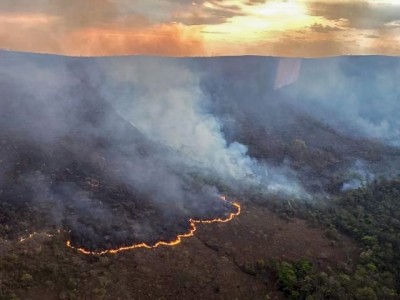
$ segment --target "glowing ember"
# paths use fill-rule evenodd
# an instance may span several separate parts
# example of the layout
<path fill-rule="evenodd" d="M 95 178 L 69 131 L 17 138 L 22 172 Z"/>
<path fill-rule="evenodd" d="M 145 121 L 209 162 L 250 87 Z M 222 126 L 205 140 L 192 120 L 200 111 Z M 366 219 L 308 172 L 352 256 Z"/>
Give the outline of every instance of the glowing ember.
<path fill-rule="evenodd" d="M 43 235 L 41 236 L 49 237 L 47 238 L 53 237 L 57 234 L 61 232 L 61 230 L 57 230 L 56 233 L 52 234 L 53 233 L 39 232 L 34 232 L 25 237 L 21 237 L 18 241 L 18 243 L 21 243 L 31 239 L 35 237 L 36 236 Z"/>
<path fill-rule="evenodd" d="M 188 232 L 183 234 L 178 235 L 175 240 L 167 242 L 165 241 L 159 241 L 153 245 L 149 245 L 145 243 L 141 243 L 135 244 L 128 246 L 124 246 L 119 248 L 106 250 L 102 251 L 90 251 L 83 248 L 74 247 L 69 239 L 66 243 L 67 247 L 71 248 L 81 253 L 88 255 L 96 255 L 111 254 L 115 254 L 119 252 L 141 248 L 151 249 L 156 248 L 160 246 L 173 246 L 177 245 L 181 242 L 183 238 L 187 238 L 193 236 L 196 229 L 196 223 L 200 223 L 207 224 L 220 222 L 224 223 L 230 221 L 241 213 L 241 206 L 237 203 L 228 201 L 225 196 L 221 196 L 220 199 L 227 202 L 236 208 L 236 212 L 230 213 L 228 217 L 224 219 L 219 218 L 210 220 L 199 220 L 191 219 L 189 220 L 190 228 Z"/>

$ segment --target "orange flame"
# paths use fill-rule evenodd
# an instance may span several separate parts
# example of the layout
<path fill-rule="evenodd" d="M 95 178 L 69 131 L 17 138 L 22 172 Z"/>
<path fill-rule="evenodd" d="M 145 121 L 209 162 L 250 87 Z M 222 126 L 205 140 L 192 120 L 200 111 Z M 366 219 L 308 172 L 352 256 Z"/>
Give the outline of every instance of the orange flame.
<path fill-rule="evenodd" d="M 36 236 L 41 235 L 50 238 L 55 236 L 56 234 L 56 233 L 60 233 L 62 231 L 59 229 L 55 231 L 57 232 L 55 233 L 41 232 L 34 232 L 25 237 L 20 237 L 18 241 L 18 243 L 22 243 L 28 240 L 32 239 Z"/>
<path fill-rule="evenodd" d="M 106 250 L 102 251 L 90 251 L 83 248 L 74 247 L 69 239 L 66 243 L 67 247 L 75 250 L 83 254 L 92 255 L 115 254 L 119 252 L 131 250 L 139 248 L 152 249 L 156 248 L 160 246 L 173 246 L 177 245 L 181 243 L 183 238 L 186 238 L 194 236 L 194 233 L 197 229 L 195 224 L 199 223 L 206 224 L 221 222 L 221 223 L 225 223 L 230 221 L 241 213 L 241 206 L 237 203 L 228 201 L 225 196 L 221 196 L 220 199 L 229 203 L 236 208 L 236 212 L 230 213 L 228 217 L 224 219 L 219 218 L 210 220 L 199 220 L 191 219 L 189 220 L 190 228 L 188 232 L 183 234 L 177 235 L 176 239 L 168 242 L 164 241 L 159 241 L 153 245 L 149 245 L 145 243 L 141 243 L 135 244 L 128 246 L 124 246 L 119 248 Z"/>

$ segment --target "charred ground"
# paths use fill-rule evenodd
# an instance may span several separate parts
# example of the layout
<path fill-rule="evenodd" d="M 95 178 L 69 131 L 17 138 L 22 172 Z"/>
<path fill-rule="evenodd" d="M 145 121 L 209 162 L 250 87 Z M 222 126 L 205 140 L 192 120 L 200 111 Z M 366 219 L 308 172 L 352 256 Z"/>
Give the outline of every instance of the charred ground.
<path fill-rule="evenodd" d="M 36 102 L 32 95 L 23 93 L 6 81 L 2 83 L 2 106 L 0 127 L 2 182 L 0 198 L 2 231 L 3 239 L 16 239 L 32 232 L 61 229 L 70 233 L 72 243 L 76 246 L 99 251 L 144 242 L 151 245 L 160 240 L 173 240 L 178 233 L 186 233 L 189 229 L 189 219 L 211 219 L 228 215 L 233 209 L 229 204 L 221 202 L 217 195 L 211 196 L 202 192 L 203 187 L 190 178 L 184 179 L 186 191 L 191 194 L 204 196 L 201 202 L 188 201 L 173 209 L 177 203 L 157 202 L 151 194 L 136 190 L 123 177 L 128 164 L 132 172 L 140 172 L 147 166 L 139 163 L 151 158 L 151 167 L 157 172 L 169 167 L 156 156 L 167 155 L 171 150 L 148 140 L 130 124 L 118 115 L 87 81 L 84 65 L 72 63 L 67 67 L 76 80 L 66 91 L 67 97 L 54 100 L 56 104 L 67 109 L 68 130 L 59 135 L 56 128 L 45 128 L 43 122 L 31 123 L 32 115 L 45 121 L 48 116 L 43 103 Z M 31 132 L 38 132 L 39 136 L 32 136 Z M 103 125 L 108 122 L 112 127 Z M 147 182 L 150 188 L 153 183 Z M 171 174 L 177 171 L 171 169 Z"/>

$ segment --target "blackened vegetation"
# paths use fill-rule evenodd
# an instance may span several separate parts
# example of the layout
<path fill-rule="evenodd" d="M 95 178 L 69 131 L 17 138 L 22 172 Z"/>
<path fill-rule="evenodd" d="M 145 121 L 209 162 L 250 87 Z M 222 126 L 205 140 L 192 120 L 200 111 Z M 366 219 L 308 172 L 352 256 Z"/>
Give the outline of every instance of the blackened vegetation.
<path fill-rule="evenodd" d="M 159 240 L 173 240 L 177 234 L 186 232 L 189 228 L 189 218 L 207 219 L 224 216 L 233 209 L 217 198 L 211 199 L 204 199 L 202 211 L 194 207 L 190 208 L 190 202 L 185 210 L 179 210 L 173 215 L 174 211 L 163 212 L 161 207 L 149 198 L 125 184 L 114 180 L 107 176 L 108 168 L 103 164 L 90 162 L 90 156 L 84 161 L 71 150 L 72 145 L 50 149 L 47 153 L 42 149 L 26 143 L 12 144 L 15 139 L 11 140 L 2 135 L 1 141 L 16 152 L 15 160 L 6 173 L 4 182 L 1 188 L 0 214 L 1 232 L 2 238 L 13 239 L 40 230 L 50 230 L 58 228 L 70 231 L 72 241 L 74 245 L 91 250 L 103 250 L 144 241 L 150 245 Z M 99 153 L 90 153 L 94 158 Z"/>
<path fill-rule="evenodd" d="M 217 193 L 213 194 L 203 191 L 204 185 L 197 185 L 192 177 L 178 174 L 171 167 L 167 174 L 179 178 L 178 182 L 183 182 L 188 193 L 203 200 L 177 203 L 162 198 L 162 194 L 155 197 L 151 189 L 153 182 L 147 181 L 148 190 L 138 190 L 129 183 L 130 172 L 138 172 L 138 177 L 147 165 L 156 173 L 164 174 L 169 166 L 164 162 L 157 160 L 160 155 L 168 155 L 169 150 L 147 139 L 129 123 L 122 118 L 97 94 L 96 89 L 87 82 L 84 72 L 84 67 L 70 64 L 68 69 L 77 81 L 67 90 L 68 98 L 53 99 L 60 102 L 55 104 L 66 107 L 65 115 L 69 116 L 66 123 L 67 129 L 44 128 L 45 122 L 39 120 L 46 117 L 45 112 L 47 103 L 31 103 L 30 95 L 20 94 L 18 88 L 9 89 L 9 83 L 4 88 L 0 125 L 0 236 L 4 239 L 15 239 L 26 236 L 35 231 L 52 231 L 59 229 L 69 232 L 72 244 L 93 251 L 98 251 L 145 242 L 150 245 L 160 240 L 167 241 L 174 240 L 177 235 L 187 232 L 190 228 L 189 219 L 209 219 L 227 216 L 234 208 L 220 200 Z M 25 122 L 23 118 L 32 119 L 32 115 L 37 116 L 38 123 Z M 35 132 L 38 136 L 31 136 L 30 132 Z M 168 180 L 168 178 L 158 178 L 158 180 Z M 160 184 L 154 179 L 154 185 Z M 137 171 L 135 164 L 140 165 Z"/>
<path fill-rule="evenodd" d="M 221 202 L 219 198 L 205 199 L 203 211 L 188 207 L 186 211 L 178 210 L 175 215 L 165 213 L 150 199 L 123 183 L 117 182 L 107 176 L 107 167 L 91 162 L 89 156 L 85 162 L 71 150 L 72 145 L 48 149 L 44 149 L 20 140 L 13 135 L 12 139 L 2 134 L 1 139 L 4 149 L 15 152 L 13 164 L 8 166 L 0 194 L 0 210 L 1 236 L 5 239 L 15 239 L 35 231 L 61 229 L 69 231 L 74 245 L 91 250 L 103 250 L 140 242 L 152 244 L 159 240 L 173 240 L 177 234 L 185 232 L 189 229 L 189 218 L 209 218 L 222 217 L 230 212 L 233 208 Z M 90 153 L 94 158 L 99 153 Z M 208 204 L 210 209 L 205 208 Z"/>

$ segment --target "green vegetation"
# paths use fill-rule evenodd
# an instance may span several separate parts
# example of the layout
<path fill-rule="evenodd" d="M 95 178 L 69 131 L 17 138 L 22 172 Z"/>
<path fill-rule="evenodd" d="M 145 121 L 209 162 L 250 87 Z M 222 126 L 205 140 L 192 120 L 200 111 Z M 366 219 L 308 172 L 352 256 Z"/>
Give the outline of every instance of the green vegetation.
<path fill-rule="evenodd" d="M 388 274 L 380 274 L 376 271 L 369 270 L 358 264 L 355 270 L 347 270 L 344 268 L 333 269 L 329 268 L 325 271 L 319 270 L 308 260 L 301 260 L 292 262 L 271 260 L 262 267 L 258 264 L 252 267 L 255 270 L 254 275 L 259 277 L 263 276 L 274 280 L 277 288 L 289 299 L 304 299 L 308 300 L 321 299 L 354 299 L 358 300 L 391 299 L 398 299 L 398 295 L 394 289 L 386 285 L 394 285 L 393 278 Z M 384 276 L 388 276 L 386 284 L 383 282 Z"/>
<path fill-rule="evenodd" d="M 312 300 L 317 299 L 353 299 L 357 300 L 392 299 L 400 299 L 400 180 L 386 180 L 382 179 L 362 188 L 344 193 L 338 198 L 322 202 L 276 201 L 267 203 L 273 210 L 284 218 L 299 217 L 308 220 L 311 226 L 324 227 L 327 236 L 334 246 L 339 243 L 343 233 L 355 240 L 359 246 L 360 250 L 358 257 L 351 257 L 345 262 L 340 262 L 336 265 L 320 264 L 316 261 L 303 259 L 292 261 L 278 261 L 266 256 L 242 266 L 242 271 L 255 277 L 263 282 L 270 288 L 279 290 L 288 299 Z M 13 252 L 3 253 L 0 257 L 0 300 L 22 298 L 26 291 L 43 289 L 54 293 L 54 298 L 65 299 L 79 299 L 83 295 L 97 299 L 106 299 L 110 290 L 121 291 L 121 298 L 129 297 L 129 291 L 125 288 L 126 282 L 114 278 L 121 278 L 121 268 L 116 267 L 115 262 L 119 256 L 110 257 L 106 256 L 96 257 L 77 255 L 65 248 L 65 239 L 61 235 L 41 243 L 31 242 L 32 247 L 17 247 Z M 132 268 L 130 276 L 135 276 Z"/>
<path fill-rule="evenodd" d="M 278 288 L 290 299 L 396 299 L 400 298 L 400 180 L 387 180 L 381 179 L 370 184 L 369 186 L 345 193 L 340 197 L 328 203 L 320 204 L 301 203 L 296 201 L 286 202 L 274 202 L 271 207 L 283 217 L 301 217 L 307 220 L 312 224 L 326 227 L 326 234 L 334 244 L 338 237 L 338 232 L 344 233 L 358 242 L 361 249 L 360 254 L 355 263 L 348 262 L 333 269 L 319 270 L 309 261 L 283 262 L 270 262 L 263 270 L 255 268 L 260 273 L 270 272 L 275 277 Z"/>
<path fill-rule="evenodd" d="M 77 255 L 65 247 L 64 237 L 60 236 L 56 236 L 48 240 L 40 242 L 31 241 L 28 248 L 22 245 L 18 247 L 12 252 L 0 256 L 0 300 L 7 300 L 26 299 L 25 295 L 30 291 L 34 291 L 40 295 L 44 289 L 48 295 L 46 299 L 93 299 L 106 299 L 108 291 L 114 288 L 122 299 L 127 299 L 128 295 L 125 292 L 126 288 L 114 279 L 117 275 L 124 276 L 123 271 L 115 266 L 111 265 L 108 257 L 88 256 Z"/>

